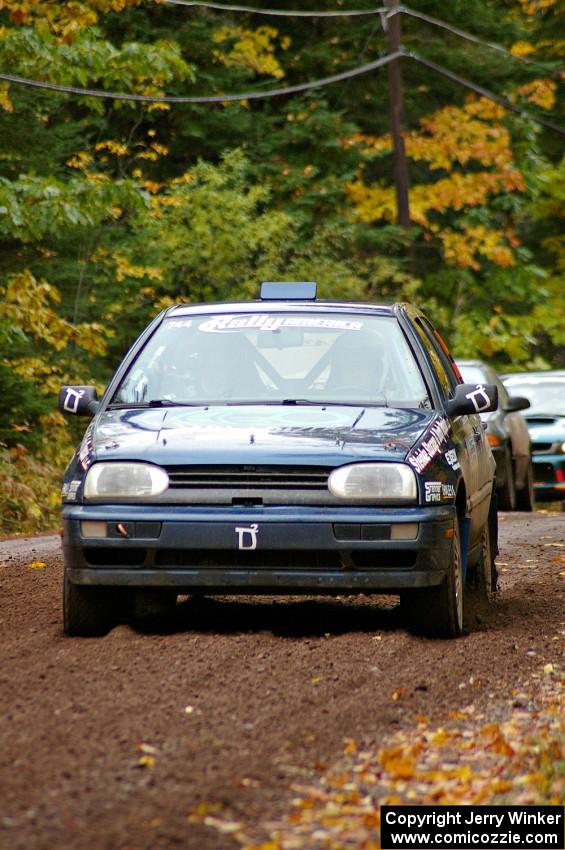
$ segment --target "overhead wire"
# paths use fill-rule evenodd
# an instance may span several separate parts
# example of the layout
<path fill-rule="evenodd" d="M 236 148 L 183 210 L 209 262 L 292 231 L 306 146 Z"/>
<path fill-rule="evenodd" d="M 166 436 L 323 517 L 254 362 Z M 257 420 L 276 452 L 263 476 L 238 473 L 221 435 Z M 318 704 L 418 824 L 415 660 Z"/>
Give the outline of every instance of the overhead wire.
<path fill-rule="evenodd" d="M 187 7 L 199 7 L 208 8 L 219 11 L 241 12 L 259 15 L 287 17 L 302 17 L 313 18 L 330 17 L 334 18 L 339 17 L 365 16 L 379 14 L 389 11 L 388 7 L 381 7 L 364 10 L 339 10 L 317 11 L 270 9 L 261 9 L 253 7 L 206 2 L 202 0 L 162 0 L 162 3 Z"/>
<path fill-rule="evenodd" d="M 466 31 L 456 27 L 442 20 L 414 10 L 407 6 L 400 5 L 395 7 L 387 17 L 392 17 L 392 14 L 404 14 L 419 19 L 436 27 L 444 29 L 452 34 L 481 46 L 500 52 L 501 54 L 529 65 L 536 66 L 548 73 L 553 73 L 545 64 L 526 56 L 521 56 L 513 53 L 509 50 L 501 45 L 480 38 Z"/>
<path fill-rule="evenodd" d="M 336 83 L 357 76 L 364 74 L 383 66 L 403 55 L 403 51 L 397 51 L 392 54 L 388 54 L 374 61 L 343 72 L 313 81 L 269 90 L 245 92 L 241 93 L 200 96 L 187 96 L 147 95 L 115 92 L 64 85 L 55 84 L 0 72 L 0 79 L 16 84 L 58 92 L 99 98 L 154 103 L 218 103 L 268 98 L 296 93 Z"/>
<path fill-rule="evenodd" d="M 338 74 L 301 84 L 269 90 L 207 96 L 158 96 L 113 92 L 55 84 L 4 73 L 0 73 L 0 79 L 20 85 L 28 86 L 56 92 L 74 94 L 85 97 L 155 103 L 219 103 L 263 99 L 291 94 L 329 85 L 364 74 L 388 64 L 396 59 L 409 58 L 439 73 L 466 88 L 497 103 L 507 109 L 524 116 L 537 123 L 565 135 L 564 127 L 532 114 L 508 99 L 472 82 L 442 66 L 427 59 L 414 52 L 402 47 L 400 49 L 379 59 Z"/>
<path fill-rule="evenodd" d="M 287 10 L 272 8 L 261 9 L 256 7 L 209 2 L 205 0 L 160 0 L 164 4 L 175 5 L 187 7 L 198 7 L 227 12 L 239 12 L 257 15 L 275 16 L 291 18 L 296 17 L 316 18 L 323 17 L 337 18 L 342 17 L 363 16 L 379 14 L 381 18 L 386 20 L 397 14 L 404 14 L 448 31 L 452 34 L 481 46 L 497 51 L 506 56 L 522 63 L 538 67 L 548 73 L 553 73 L 545 64 L 526 56 L 517 55 L 501 45 L 480 38 L 443 20 L 415 10 L 405 5 L 399 5 L 395 7 L 376 7 L 365 10 L 340 10 L 318 11 Z"/>
<path fill-rule="evenodd" d="M 423 57 L 413 51 L 401 47 L 400 51 L 405 57 L 410 58 L 476 93 L 493 101 L 507 109 L 528 118 L 533 121 L 539 124 L 562 134 L 565 134 L 565 127 L 554 123 L 531 113 L 506 98 L 478 85 L 467 79 L 434 62 Z"/>
<path fill-rule="evenodd" d="M 401 47 L 396 52 L 346 71 L 316 80 L 284 87 L 232 94 L 192 96 L 148 95 L 107 91 L 52 83 L 0 72 L 0 79 L 14 84 L 81 96 L 150 103 L 205 104 L 264 99 L 297 93 L 347 80 L 374 70 L 402 57 L 410 58 L 436 72 L 516 113 L 524 115 L 539 124 L 560 133 L 565 133 L 565 128 L 528 112 L 508 99 L 474 83 L 413 51 Z M 479 38 L 446 22 L 402 5 L 361 10 L 304 11 L 297 10 L 261 9 L 254 7 L 209 2 L 205 0 L 161 0 L 165 3 L 193 7 L 203 7 L 223 11 L 249 12 L 253 14 L 276 15 L 287 17 L 337 17 L 380 14 L 384 27 L 388 19 L 397 14 L 405 14 L 442 28 L 458 36 L 497 51 L 512 58 L 543 66 L 526 57 L 516 56 L 500 45 Z"/>

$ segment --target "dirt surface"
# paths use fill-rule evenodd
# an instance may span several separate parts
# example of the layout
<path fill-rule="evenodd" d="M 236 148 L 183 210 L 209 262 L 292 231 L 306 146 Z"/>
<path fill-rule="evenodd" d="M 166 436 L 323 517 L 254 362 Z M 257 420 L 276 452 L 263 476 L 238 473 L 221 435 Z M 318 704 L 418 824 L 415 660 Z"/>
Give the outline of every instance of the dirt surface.
<path fill-rule="evenodd" d="M 406 631 L 394 598 L 292 599 L 223 598 L 181 602 L 175 620 L 156 633 L 122 625 L 102 639 L 74 639 L 63 637 L 61 617 L 62 560 L 56 537 L 24 538 L 0 542 L 0 849 L 7 850 L 227 850 L 240 846 L 234 838 L 190 817 L 203 803 L 229 817 L 258 827 L 286 810 L 297 777 L 310 778 L 323 763 L 330 764 L 343 752 L 345 738 L 377 743 L 413 724 L 415 715 L 427 714 L 439 722 L 451 711 L 463 710 L 470 700 L 466 682 L 477 681 L 472 700 L 487 718 L 503 711 L 510 693 L 546 662 L 557 663 L 556 633 L 563 632 L 564 611 L 562 590 L 565 567 L 565 513 L 539 512 L 535 514 L 502 514 L 499 565 L 502 588 L 490 610 L 472 617 L 468 633 L 456 641 L 425 640 Z M 391 700 L 391 692 L 403 693 L 403 699 Z"/>

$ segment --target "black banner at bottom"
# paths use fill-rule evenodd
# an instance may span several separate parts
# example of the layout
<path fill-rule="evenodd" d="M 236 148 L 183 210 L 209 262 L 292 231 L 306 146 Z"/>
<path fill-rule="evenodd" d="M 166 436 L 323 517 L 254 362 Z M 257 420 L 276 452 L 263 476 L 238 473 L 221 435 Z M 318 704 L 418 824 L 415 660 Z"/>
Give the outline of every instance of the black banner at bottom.
<path fill-rule="evenodd" d="M 537 848 L 541 850 L 565 850 L 564 831 L 565 806 L 447 806 L 381 806 L 381 850 L 405 850 L 409 848 L 428 848 L 432 850 L 447 848 L 454 850 L 496 850 L 500 848 Z"/>

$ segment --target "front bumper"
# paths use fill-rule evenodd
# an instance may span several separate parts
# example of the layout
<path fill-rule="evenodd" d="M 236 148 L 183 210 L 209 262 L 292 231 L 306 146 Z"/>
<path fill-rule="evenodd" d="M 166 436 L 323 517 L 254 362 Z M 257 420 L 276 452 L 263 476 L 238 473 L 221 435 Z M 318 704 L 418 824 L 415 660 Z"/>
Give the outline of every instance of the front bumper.
<path fill-rule="evenodd" d="M 65 505 L 63 509 L 63 547 L 66 572 L 72 584 L 170 588 L 178 592 L 295 594 L 300 593 L 389 592 L 440 584 L 449 565 L 455 509 L 453 505 L 407 508 L 353 508 L 275 507 L 261 508 L 221 507 Z M 106 523 L 108 536 L 102 538 L 81 536 L 84 523 Z M 412 539 L 394 539 L 405 534 L 412 534 Z"/>
<path fill-rule="evenodd" d="M 534 486 L 536 497 L 540 500 L 554 500 L 565 499 L 565 455 L 561 454 L 538 454 L 534 453 L 533 458 L 534 480 Z"/>

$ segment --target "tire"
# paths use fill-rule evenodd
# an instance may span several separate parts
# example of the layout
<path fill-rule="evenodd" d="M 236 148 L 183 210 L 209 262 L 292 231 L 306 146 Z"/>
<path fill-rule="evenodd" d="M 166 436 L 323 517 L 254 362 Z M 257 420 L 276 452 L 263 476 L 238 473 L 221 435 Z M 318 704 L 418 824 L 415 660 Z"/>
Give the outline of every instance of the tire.
<path fill-rule="evenodd" d="M 526 476 L 525 486 L 516 492 L 516 510 L 530 512 L 535 511 L 535 500 L 534 481 L 533 464 L 530 457 L 528 464 Z"/>
<path fill-rule="evenodd" d="M 168 590 L 139 589 L 134 592 L 133 605 L 133 617 L 136 622 L 140 623 L 143 628 L 152 630 L 170 627 L 176 607 L 177 594 Z"/>
<path fill-rule="evenodd" d="M 489 520 L 484 524 L 481 540 L 481 547 L 479 559 L 473 570 L 468 575 L 467 585 L 466 589 L 474 595 L 477 600 L 484 601 L 491 601 L 493 594 L 497 588 L 497 573 L 493 558 L 493 548 L 491 544 L 491 522 L 489 515 Z"/>
<path fill-rule="evenodd" d="M 110 590 L 106 588 L 92 587 L 72 584 L 65 570 L 63 592 L 63 603 L 64 633 L 70 636 L 100 636 L 108 633 L 112 625 L 112 621 L 110 601 Z"/>
<path fill-rule="evenodd" d="M 457 637 L 463 633 L 463 585 L 461 543 L 459 522 L 456 518 L 447 574 L 441 585 L 418 589 L 402 595 L 401 600 L 402 607 L 406 608 L 412 628 L 417 632 L 423 633 L 431 637 Z"/>
<path fill-rule="evenodd" d="M 498 489 L 497 493 L 498 497 L 498 506 L 499 510 L 508 511 L 514 511 L 516 508 L 516 499 L 515 480 L 511 449 L 507 447 L 505 453 L 505 465 L 506 473 L 504 485 Z"/>

